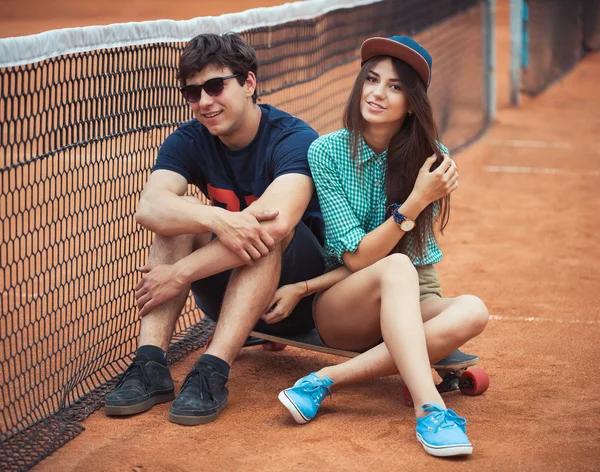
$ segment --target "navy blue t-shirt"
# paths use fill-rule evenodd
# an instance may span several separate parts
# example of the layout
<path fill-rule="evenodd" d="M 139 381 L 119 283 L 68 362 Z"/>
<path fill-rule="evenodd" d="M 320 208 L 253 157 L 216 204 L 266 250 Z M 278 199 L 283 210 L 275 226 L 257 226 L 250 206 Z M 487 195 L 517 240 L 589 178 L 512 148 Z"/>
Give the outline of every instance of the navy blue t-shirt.
<path fill-rule="evenodd" d="M 196 186 L 211 199 L 214 205 L 233 211 L 240 211 L 259 198 L 274 179 L 284 174 L 295 173 L 311 176 L 307 158 L 307 152 L 310 145 L 319 135 L 305 122 L 270 105 L 259 105 L 262 115 L 257 135 L 249 145 L 239 150 L 228 150 L 218 137 L 212 135 L 198 120 L 194 119 L 183 124 L 165 140 L 159 151 L 156 163 L 151 171 L 162 169 L 175 172 L 183 176 L 189 183 Z M 315 192 L 302 219 L 321 243 L 323 242 L 324 226 L 317 198 Z"/>

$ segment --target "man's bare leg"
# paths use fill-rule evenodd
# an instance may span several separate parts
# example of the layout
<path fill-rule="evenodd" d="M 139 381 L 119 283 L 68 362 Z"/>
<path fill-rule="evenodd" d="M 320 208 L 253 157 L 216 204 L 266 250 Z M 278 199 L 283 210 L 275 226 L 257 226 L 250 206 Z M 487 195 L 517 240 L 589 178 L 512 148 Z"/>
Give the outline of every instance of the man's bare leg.
<path fill-rule="evenodd" d="M 254 326 L 267 309 L 278 286 L 281 272 L 282 254 L 291 240 L 290 236 L 274 248 L 270 254 L 255 262 L 254 266 L 245 266 L 233 270 L 224 298 L 221 311 L 213 339 L 206 353 L 222 359 L 230 365 L 232 364 Z"/>
<path fill-rule="evenodd" d="M 188 296 L 190 287 L 188 286 L 180 295 L 156 307 L 141 319 L 141 324 L 138 347 L 149 345 L 156 346 L 167 352 L 177 320 Z M 156 235 L 149 254 L 149 262 L 159 264 L 172 264 L 189 255 L 194 250 L 194 235 L 184 235 L 172 237 L 165 237 Z"/>
<path fill-rule="evenodd" d="M 174 400 L 174 386 L 166 360 L 166 356 L 176 323 L 189 293 L 189 286 L 180 295 L 152 310 L 142 318 L 135 360 L 129 367 L 114 391 L 106 396 L 106 414 L 120 416 L 136 414 L 147 410 L 156 404 Z M 210 241 L 210 233 L 199 235 L 185 235 L 170 237 L 155 235 L 149 256 L 149 262 L 157 264 L 172 264 L 187 256 L 194 250 Z M 201 205 L 201 201 L 193 197 L 184 197 Z"/>
<path fill-rule="evenodd" d="M 166 355 L 176 322 L 189 292 L 189 288 L 177 297 L 155 308 L 141 320 L 141 327 L 136 357 L 113 392 L 106 396 L 106 414 L 112 416 L 124 416 L 140 413 L 149 409 L 156 404 L 174 400 L 174 385 L 167 364 Z M 167 237 L 156 235 L 150 251 L 149 262 L 163 264 L 171 264 L 192 252 L 194 245 L 194 235 Z"/>
<path fill-rule="evenodd" d="M 150 345 L 159 347 L 166 352 L 170 344 L 177 320 L 182 310 L 190 290 L 189 286 L 184 289 L 180 295 L 151 310 L 147 315 L 142 318 L 138 343 L 138 347 Z M 150 250 L 148 262 L 156 264 L 173 264 L 189 255 L 195 250 L 208 244 L 211 240 L 211 233 L 193 235 L 184 235 L 169 237 L 156 235 Z M 193 203 L 204 205 L 204 201 L 192 196 L 185 196 L 184 199 Z"/>
<path fill-rule="evenodd" d="M 255 262 L 253 266 L 247 266 L 234 269 L 228 283 L 214 336 L 210 345 L 187 377 L 177 398 L 171 405 L 169 416 L 171 422 L 186 425 L 196 425 L 214 421 L 227 405 L 228 391 L 226 387 L 230 367 L 255 324 L 264 313 L 276 290 L 280 277 L 283 253 L 291 241 L 293 235 L 290 235 L 272 249 L 270 253 Z"/>

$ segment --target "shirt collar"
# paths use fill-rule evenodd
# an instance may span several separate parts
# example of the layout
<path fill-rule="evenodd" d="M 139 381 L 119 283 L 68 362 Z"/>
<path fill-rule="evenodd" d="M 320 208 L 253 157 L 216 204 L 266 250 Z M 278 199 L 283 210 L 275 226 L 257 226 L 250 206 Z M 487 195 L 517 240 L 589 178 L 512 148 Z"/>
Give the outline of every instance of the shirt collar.
<path fill-rule="evenodd" d="M 372 159 L 378 158 L 382 159 L 382 160 L 386 158 L 387 154 L 387 148 L 382 154 L 378 155 L 371 149 L 362 136 L 361 136 L 359 140 L 359 154 L 358 158 L 359 164 L 363 164 L 367 162 Z"/>

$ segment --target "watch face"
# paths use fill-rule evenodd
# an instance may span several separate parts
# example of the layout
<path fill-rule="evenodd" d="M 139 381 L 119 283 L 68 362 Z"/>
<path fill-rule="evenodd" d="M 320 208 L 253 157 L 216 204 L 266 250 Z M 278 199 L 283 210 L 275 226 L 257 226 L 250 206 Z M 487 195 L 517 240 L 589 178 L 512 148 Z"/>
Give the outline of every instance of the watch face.
<path fill-rule="evenodd" d="M 415 226 L 415 221 L 410 219 L 406 219 L 400 224 L 400 228 L 405 232 L 411 231 Z"/>

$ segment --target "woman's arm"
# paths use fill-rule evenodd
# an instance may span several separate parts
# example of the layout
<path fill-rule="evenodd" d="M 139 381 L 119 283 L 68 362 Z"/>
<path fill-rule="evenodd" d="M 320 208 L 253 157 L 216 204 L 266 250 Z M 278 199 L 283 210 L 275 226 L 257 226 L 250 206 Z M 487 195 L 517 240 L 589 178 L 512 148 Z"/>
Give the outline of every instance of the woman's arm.
<path fill-rule="evenodd" d="M 414 188 L 407 200 L 398 210 L 402 214 L 414 220 L 429 204 L 442 198 L 456 189 L 458 185 L 458 175 L 454 161 L 445 155 L 441 164 L 436 170 L 430 171 L 431 167 L 438 157 L 434 155 L 427 159 L 419 172 Z M 342 261 L 353 273 L 387 256 L 405 234 L 391 216 L 381 225 L 364 236 L 354 252 L 347 251 L 342 254 Z"/>
<path fill-rule="evenodd" d="M 380 260 L 388 255 L 406 233 L 400 227 L 394 220 L 393 217 L 389 217 L 384 223 L 364 236 L 355 252 L 346 252 L 341 256 L 345 265 L 351 272 L 355 272 L 364 268 Z M 398 210 L 403 215 L 415 220 L 428 204 L 416 198 L 411 199 L 410 197 Z"/>
<path fill-rule="evenodd" d="M 326 290 L 347 277 L 353 273 L 346 266 L 341 266 L 336 269 L 309 280 L 283 286 L 278 289 L 269 305 L 269 311 L 262 316 L 263 320 L 268 323 L 276 323 L 289 316 L 299 301 L 303 298 L 309 295 Z"/>
<path fill-rule="evenodd" d="M 315 293 L 324 291 L 349 276 L 352 272 L 346 266 L 341 266 L 333 270 L 322 275 L 306 281 L 297 283 L 298 290 L 302 289 L 303 297 Z"/>
<path fill-rule="evenodd" d="M 356 250 L 343 252 L 342 259 L 345 265 L 315 278 L 309 280 L 283 286 L 278 289 L 269 305 L 269 310 L 261 318 L 268 323 L 276 323 L 287 317 L 302 298 L 314 293 L 324 291 L 347 277 L 352 273 L 365 267 L 387 256 L 405 233 L 391 217 L 374 230 L 361 237 Z M 442 163 L 433 173 L 429 170 L 437 158 L 435 155 L 427 159 L 421 170 L 410 196 L 399 208 L 399 212 L 412 219 L 416 219 L 428 204 L 441 198 L 456 189 L 458 176 L 454 162 L 446 154 Z M 316 182 L 327 183 L 325 195 L 321 202 L 326 203 L 325 208 L 349 207 L 343 198 L 343 193 L 331 171 L 323 172 L 324 168 L 313 173 Z M 345 223 L 355 226 L 359 225 L 353 214 L 345 214 Z M 338 221 L 333 229 L 340 232 L 344 221 Z M 340 214 L 332 211 L 330 215 L 339 220 Z M 326 218 L 326 227 L 331 232 L 331 225 L 328 227 Z"/>
<path fill-rule="evenodd" d="M 345 252 L 342 256 L 346 264 L 312 279 L 282 286 L 278 289 L 269 305 L 269 311 L 262 316 L 263 320 L 269 324 L 276 323 L 288 317 L 301 299 L 314 293 L 321 292 L 340 282 L 359 269 L 349 265 L 346 259 L 350 256 L 358 256 L 355 260 L 361 261 L 372 259 L 374 262 L 386 256 L 405 233 L 400 229 L 391 216 L 386 222 L 366 235 L 360 243 L 355 253 Z M 406 203 L 401 206 L 399 211 L 406 216 L 415 219 L 425 206 L 409 198 Z"/>

